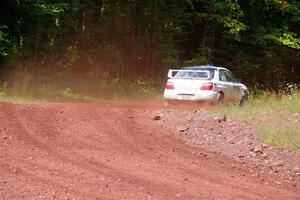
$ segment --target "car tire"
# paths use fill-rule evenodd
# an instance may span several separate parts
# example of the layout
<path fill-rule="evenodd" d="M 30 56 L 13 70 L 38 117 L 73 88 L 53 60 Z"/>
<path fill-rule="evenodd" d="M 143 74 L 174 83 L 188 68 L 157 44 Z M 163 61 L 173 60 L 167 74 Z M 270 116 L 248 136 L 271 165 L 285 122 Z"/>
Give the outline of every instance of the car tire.
<path fill-rule="evenodd" d="M 240 101 L 240 105 L 241 107 L 245 105 L 248 100 L 248 93 L 245 92 Z"/>
<path fill-rule="evenodd" d="M 217 100 L 218 104 L 224 104 L 224 99 L 225 97 L 223 92 L 221 92 L 219 93 L 218 102 Z"/>

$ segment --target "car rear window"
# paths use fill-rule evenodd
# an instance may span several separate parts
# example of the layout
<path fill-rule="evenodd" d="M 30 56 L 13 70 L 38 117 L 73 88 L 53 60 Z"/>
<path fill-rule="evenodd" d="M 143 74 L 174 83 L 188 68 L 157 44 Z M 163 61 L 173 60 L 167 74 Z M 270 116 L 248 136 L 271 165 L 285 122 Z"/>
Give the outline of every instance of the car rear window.
<path fill-rule="evenodd" d="M 180 71 L 173 77 L 180 78 L 208 78 L 208 74 L 207 71 L 194 71 L 196 72 L 190 71 Z"/>
<path fill-rule="evenodd" d="M 214 78 L 215 70 L 217 69 L 211 68 L 203 68 L 203 67 L 199 70 L 207 71 L 211 72 L 210 73 L 210 78 Z M 186 67 L 182 69 L 187 70 L 198 70 L 200 69 L 198 68 L 190 68 Z"/>

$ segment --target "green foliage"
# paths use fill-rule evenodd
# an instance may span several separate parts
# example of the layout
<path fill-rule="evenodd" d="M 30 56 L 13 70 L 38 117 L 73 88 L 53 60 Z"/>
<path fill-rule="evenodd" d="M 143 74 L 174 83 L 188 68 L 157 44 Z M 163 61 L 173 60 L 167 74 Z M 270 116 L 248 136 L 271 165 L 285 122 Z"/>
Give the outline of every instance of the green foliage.
<path fill-rule="evenodd" d="M 296 49 L 300 49 L 300 38 L 297 38 L 297 35 L 294 33 L 287 31 L 277 30 L 273 30 L 275 31 L 271 34 L 266 34 L 262 39 L 269 40 L 273 41 L 281 45 L 284 45 L 291 48 Z"/>
<path fill-rule="evenodd" d="M 5 82 L 1 85 L 0 86 L 0 97 L 4 97 L 8 94 L 6 92 L 7 90 L 7 82 Z"/>
<path fill-rule="evenodd" d="M 13 48 L 13 44 L 9 37 L 8 33 L 7 32 L 7 27 L 5 26 L 0 26 L 0 58 L 3 57 L 7 56 L 11 51 L 12 53 Z"/>
<path fill-rule="evenodd" d="M 216 16 L 216 20 L 225 28 L 225 34 L 229 37 L 236 40 L 240 41 L 241 40 L 240 36 L 240 32 L 246 30 L 247 27 L 240 19 L 244 14 L 240 7 L 237 3 L 230 1 L 220 1 L 222 2 L 217 2 L 215 6 L 216 8 L 217 13 L 220 13 Z"/>
<path fill-rule="evenodd" d="M 51 16 L 55 16 L 60 13 L 64 12 L 65 5 L 56 3 L 49 1 L 42 1 L 36 0 L 38 1 L 28 1 L 23 3 L 25 4 L 21 4 L 23 7 L 25 9 L 31 12 L 29 14 L 33 16 L 36 20 L 40 20 L 39 17 L 47 17 L 48 14 L 49 18 Z"/>
<path fill-rule="evenodd" d="M 227 34 L 234 39 L 240 41 L 241 39 L 239 33 L 242 31 L 246 30 L 247 26 L 239 21 L 235 19 L 233 19 L 229 17 L 225 17 L 221 19 L 220 20 L 228 30 L 227 29 Z"/>
<path fill-rule="evenodd" d="M 0 80 L 7 81 L 9 85 L 14 85 L 12 77 L 14 73 L 3 73 L 17 68 L 35 72 L 38 77 L 42 71 L 49 71 L 56 70 L 62 74 L 67 71 L 71 73 L 79 73 L 81 77 L 99 79 L 105 77 L 102 90 L 112 84 L 120 84 L 128 80 L 127 85 L 134 84 L 137 79 L 159 80 L 154 87 L 158 87 L 165 79 L 168 68 L 172 66 L 178 68 L 183 65 L 212 64 L 229 68 L 248 85 L 263 88 L 271 88 L 277 90 L 277 83 L 294 82 L 299 84 L 300 46 L 299 34 L 300 20 L 300 2 L 296 0 L 268 0 L 258 1 L 246 0 L 242 1 L 224 0 L 191 0 L 181 1 L 159 0 L 148 1 L 92 0 L 83 1 L 77 0 L 1 0 L 0 5 L 1 18 L 0 23 L 0 58 L 3 75 Z M 69 85 L 61 88 L 74 88 Z M 31 84 L 31 78 L 25 84 Z M 105 81 L 111 79 L 110 84 Z M 61 79 L 67 78 L 61 75 Z"/>
<path fill-rule="evenodd" d="M 184 65 L 187 66 L 191 66 L 202 65 L 206 65 L 208 62 L 209 64 L 209 62 L 206 57 L 199 55 L 194 56 L 192 59 L 191 59 L 184 62 Z"/>
<path fill-rule="evenodd" d="M 71 69 L 79 58 L 78 49 L 77 51 L 77 46 L 75 45 L 71 45 L 66 48 L 66 54 L 64 60 L 63 60 L 59 62 L 58 61 L 58 65 L 60 68 L 68 70 Z"/>

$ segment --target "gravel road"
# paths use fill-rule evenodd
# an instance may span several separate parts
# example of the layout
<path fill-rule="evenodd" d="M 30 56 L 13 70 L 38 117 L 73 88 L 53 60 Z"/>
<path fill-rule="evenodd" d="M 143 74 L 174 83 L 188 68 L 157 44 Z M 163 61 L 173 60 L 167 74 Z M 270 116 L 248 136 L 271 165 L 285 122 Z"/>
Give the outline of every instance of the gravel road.
<path fill-rule="evenodd" d="M 157 103 L 134 103 L 106 104 L 60 103 L 19 104 L 5 103 L 0 103 L 0 199 L 117 199 L 158 199 L 165 200 L 184 199 L 188 200 L 211 199 L 300 199 L 300 185 L 295 171 L 290 180 L 286 173 L 282 173 L 284 167 L 298 170 L 293 162 L 273 157 L 270 148 L 263 145 L 260 150 L 258 144 L 252 134 L 251 127 L 226 119 L 217 118 L 203 110 L 166 108 Z M 266 171 L 267 167 L 257 167 L 251 163 L 257 163 L 261 166 L 270 166 L 259 159 L 281 162 L 276 164 L 277 173 L 270 173 Z M 243 149 L 239 151 L 228 147 L 233 146 L 242 140 L 238 147 Z M 291 152 L 286 153 L 296 160 L 298 155 Z M 243 141 L 246 136 L 251 139 Z M 265 153 L 268 158 L 263 158 Z M 213 126 L 218 128 L 209 129 Z M 259 161 L 250 161 L 254 159 Z"/>

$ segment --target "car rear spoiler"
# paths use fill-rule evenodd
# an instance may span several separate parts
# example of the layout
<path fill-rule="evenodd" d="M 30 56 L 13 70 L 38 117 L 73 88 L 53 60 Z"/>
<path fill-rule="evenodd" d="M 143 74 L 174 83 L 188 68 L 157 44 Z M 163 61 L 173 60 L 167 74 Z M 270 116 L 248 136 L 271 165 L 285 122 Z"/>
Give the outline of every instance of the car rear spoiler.
<path fill-rule="evenodd" d="M 211 79 L 211 75 L 209 71 L 207 70 L 179 70 L 169 69 L 168 74 L 168 78 L 184 79 L 202 79 L 206 80 L 207 79 Z M 195 77 L 173 77 L 179 72 L 181 71 L 192 72 L 206 72 L 207 74 L 207 78 Z"/>

